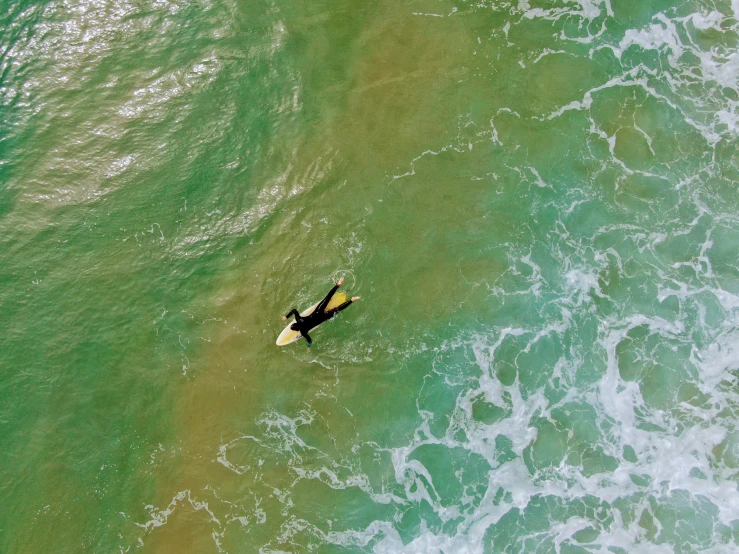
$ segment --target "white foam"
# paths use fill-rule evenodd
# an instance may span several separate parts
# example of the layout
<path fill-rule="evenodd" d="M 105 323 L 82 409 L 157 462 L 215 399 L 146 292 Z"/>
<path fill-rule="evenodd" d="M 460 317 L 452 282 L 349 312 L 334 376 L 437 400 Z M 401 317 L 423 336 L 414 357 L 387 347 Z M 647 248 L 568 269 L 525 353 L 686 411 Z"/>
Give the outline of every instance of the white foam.
<path fill-rule="evenodd" d="M 214 458 L 225 468 L 245 478 L 254 478 L 260 460 L 237 464 L 233 450 L 238 443 L 266 447 L 279 460 L 290 460 L 291 487 L 301 480 L 338 490 L 354 488 L 379 505 L 398 510 L 386 521 L 375 520 L 359 530 L 327 531 L 298 517 L 289 490 L 267 482 L 286 513 L 275 550 L 303 532 L 328 543 L 383 552 L 482 553 L 490 549 L 484 538 L 504 516 L 518 515 L 523 523 L 513 549 L 524 550 L 525 539 L 553 545 L 554 551 L 562 551 L 578 532 L 592 527 L 596 537 L 585 546 L 590 551 L 672 552 L 680 537 L 661 523 L 661 513 L 680 508 L 683 494 L 696 506 L 707 503 L 714 512 L 705 517 L 715 527 L 739 520 L 734 468 L 722 461 L 720 453 L 732 439 L 735 425 L 732 415 L 739 404 L 735 373 L 739 368 L 739 296 L 727 290 L 714 254 L 717 220 L 735 229 L 738 222 L 732 214 L 714 213 L 719 202 L 702 202 L 699 193 L 716 162 L 712 160 L 688 175 L 666 169 L 662 179 L 673 184 L 678 207 L 658 205 L 650 218 L 617 220 L 631 215 L 626 209 L 586 237 L 568 224 L 581 213 L 580 204 L 598 205 L 606 201 L 586 183 L 569 183 L 563 198 L 548 205 L 559 212 L 555 225 L 534 237 L 553 259 L 540 259 L 530 244 L 508 253 L 509 268 L 489 289 L 499 303 L 520 302 L 526 312 L 515 323 L 483 324 L 431 349 L 417 345 L 402 352 L 401 361 L 435 355 L 425 378 L 458 392 L 451 413 L 435 413 L 418 399 L 418 425 L 408 441 L 390 446 L 358 441 L 351 453 L 324 452 L 301 439 L 301 428 L 319 420 L 311 408 L 286 415 L 271 410 L 260 417 L 260 434 L 243 435 L 220 446 Z M 596 94 L 612 87 L 633 88 L 663 102 L 713 146 L 737 129 L 737 106 L 719 94 L 710 100 L 685 91 L 683 78 L 700 68 L 704 85 L 737 88 L 737 53 L 700 49 L 685 30 L 722 30 L 728 22 L 717 10 L 672 19 L 660 13 L 645 27 L 629 30 L 607 45 L 623 64 L 637 49 L 657 51 L 669 66 L 661 72 L 644 65 L 628 67 L 538 120 L 543 124 L 571 110 L 591 110 Z M 465 489 L 462 499 L 445 500 L 440 476 L 415 455 L 431 445 L 440 457 L 460 450 L 480 462 L 479 493 Z M 525 19 L 579 17 L 586 23 L 614 15 L 609 2 L 581 0 L 576 8 L 532 9 L 528 1 L 518 0 Z M 389 177 L 390 182 L 416 175 L 416 165 L 447 150 L 468 154 L 482 134 L 430 149 L 424 146 L 406 167 Z M 537 430 L 542 421 L 555 428 L 564 445 L 565 454 L 548 465 L 531 462 L 531 453 L 544 435 Z M 288 173 L 265 187 L 265 214 L 291 192 L 301 194 L 300 180 Z M 543 497 L 562 508 L 560 514 L 549 514 L 550 525 L 541 533 L 524 529 L 529 509 Z M 458 522 L 452 526 L 424 520 L 411 539 L 399 531 L 398 520 L 407 509 L 427 506 L 442 523 Z M 383 457 L 381 486 L 354 463 L 360 447 L 369 447 Z M 616 135 L 601 130 L 590 116 L 590 133 L 607 146 L 619 175 L 656 173 L 634 170 L 616 158 Z M 654 400 L 658 388 L 674 385 L 627 374 L 627 369 L 644 372 L 657 367 L 679 384 L 672 401 Z M 552 356 L 538 359 L 541 381 L 525 382 L 523 360 L 542 346 L 552 346 Z M 593 451 L 616 461 L 616 470 L 585 470 L 582 440 Z M 526 162 L 500 170 L 516 172 L 524 183 L 553 188 Z M 180 493 L 166 509 L 154 511 L 144 530 L 163 525 L 176 506 L 190 498 Z M 471 365 L 452 378 L 442 355 L 460 350 Z M 580 410 L 594 437 L 579 438 L 575 423 L 563 430 L 559 414 L 565 412 L 576 422 Z M 505 414 L 489 423 L 475 418 L 476 403 L 484 401 Z M 606 517 L 577 512 L 577 503 L 597 501 Z M 330 167 L 326 160 L 316 162 L 304 178 L 319 179 Z M 357 255 L 364 247 L 360 234 L 341 241 Z M 721 545 L 716 537 L 708 549 L 719 553 L 737 550 L 733 540 Z M 610 269 L 632 290 L 621 291 L 605 277 Z M 659 141 L 638 126 L 633 124 L 655 154 Z M 696 389 L 705 397 L 680 401 L 684 386 Z M 491 118 L 485 139 L 503 147 Z M 674 251 L 675 238 L 692 243 L 681 258 Z M 512 383 L 498 374 L 505 363 L 513 369 Z M 639 523 L 642 516 L 650 519 L 658 540 Z M 597 35 L 563 40 L 595 41 L 607 27 L 603 22 Z M 439 416 L 448 416 L 448 426 L 438 432 Z M 732 9 L 739 18 L 739 0 L 732 0 Z M 249 224 L 257 224 L 261 214 L 253 213 Z M 601 239 L 610 239 L 607 247 L 598 248 Z M 221 517 L 213 525 L 222 532 Z M 634 355 L 629 363 L 622 350 Z M 704 238 L 697 231 L 708 225 Z"/>
<path fill-rule="evenodd" d="M 637 46 L 643 49 L 647 49 L 660 50 L 664 48 L 670 52 L 669 60 L 672 65 L 676 65 L 684 50 L 682 43 L 679 37 L 677 29 L 674 23 L 662 14 L 660 14 L 655 18 L 659 23 L 652 24 L 648 28 L 636 30 L 632 29 L 627 30 L 618 47 L 613 49 L 618 58 L 622 58 L 624 52 L 631 46 Z"/>

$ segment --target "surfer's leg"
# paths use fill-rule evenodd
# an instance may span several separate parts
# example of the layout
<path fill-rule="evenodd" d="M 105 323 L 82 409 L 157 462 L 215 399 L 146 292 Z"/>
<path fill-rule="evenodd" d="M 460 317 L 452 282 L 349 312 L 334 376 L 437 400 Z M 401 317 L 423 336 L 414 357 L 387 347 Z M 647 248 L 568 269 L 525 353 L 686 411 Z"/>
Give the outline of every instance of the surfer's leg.
<path fill-rule="evenodd" d="M 326 314 L 331 316 L 332 317 L 337 313 L 345 309 L 351 304 L 352 304 L 352 300 L 349 300 L 334 308 L 327 312 L 326 313 Z"/>
<path fill-rule="evenodd" d="M 314 313 L 318 314 L 324 312 L 330 301 L 333 296 L 338 289 L 341 283 L 337 283 L 330 291 L 327 295 L 319 304 L 315 309 Z"/>
<path fill-rule="evenodd" d="M 354 296 L 349 300 L 336 307 L 325 313 L 331 317 L 332 317 L 337 313 L 345 309 L 350 305 L 355 302 L 362 298 L 359 296 Z"/>

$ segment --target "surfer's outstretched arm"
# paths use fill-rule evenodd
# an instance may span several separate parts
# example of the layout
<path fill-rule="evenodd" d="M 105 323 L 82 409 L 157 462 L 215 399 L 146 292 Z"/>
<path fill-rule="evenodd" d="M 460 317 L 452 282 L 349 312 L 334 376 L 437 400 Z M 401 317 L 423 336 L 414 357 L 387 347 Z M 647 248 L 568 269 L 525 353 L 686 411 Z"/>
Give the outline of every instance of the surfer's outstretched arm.
<path fill-rule="evenodd" d="M 300 330 L 301 335 L 305 338 L 308 344 L 308 346 L 311 346 L 312 345 L 312 341 L 310 337 L 307 332 L 307 331 Z"/>
<path fill-rule="evenodd" d="M 299 322 L 303 319 L 299 312 L 294 308 L 286 315 L 283 318 L 284 321 L 292 315 L 296 316 L 295 317 L 295 320 Z"/>

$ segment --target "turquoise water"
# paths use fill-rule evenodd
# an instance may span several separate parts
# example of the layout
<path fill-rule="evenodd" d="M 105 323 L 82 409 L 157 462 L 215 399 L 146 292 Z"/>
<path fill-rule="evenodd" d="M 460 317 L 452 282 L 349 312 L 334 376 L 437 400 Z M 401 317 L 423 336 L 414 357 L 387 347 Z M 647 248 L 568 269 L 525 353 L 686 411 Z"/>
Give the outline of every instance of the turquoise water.
<path fill-rule="evenodd" d="M 42 2 L 4 0 L 0 14 L 0 468 L 0 552 L 422 552 L 437 553 L 736 552 L 739 541 L 739 429 L 739 194 L 739 1 L 643 2 L 620 0 L 477 2 L 211 2 L 74 0 Z M 314 347 L 274 345 L 285 312 L 317 301 L 341 275 L 346 293 L 363 299 L 313 333 Z"/>

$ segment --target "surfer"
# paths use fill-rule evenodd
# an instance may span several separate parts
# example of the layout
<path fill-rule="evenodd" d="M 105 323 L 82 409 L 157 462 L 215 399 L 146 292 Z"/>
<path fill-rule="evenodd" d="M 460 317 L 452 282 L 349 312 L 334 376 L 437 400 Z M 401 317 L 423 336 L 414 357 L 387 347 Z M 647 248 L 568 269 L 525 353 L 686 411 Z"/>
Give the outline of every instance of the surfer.
<path fill-rule="evenodd" d="M 344 283 L 343 276 L 335 285 L 321 302 L 317 306 L 310 315 L 303 317 L 294 307 L 288 314 L 282 318 L 285 322 L 291 315 L 295 315 L 295 322 L 289 327 L 295 331 L 299 331 L 306 340 L 309 348 L 313 342 L 307 332 L 331 318 L 354 302 L 358 301 L 362 297 L 356 296 L 334 308 L 327 310 L 326 309 L 331 299 L 340 286 Z"/>

